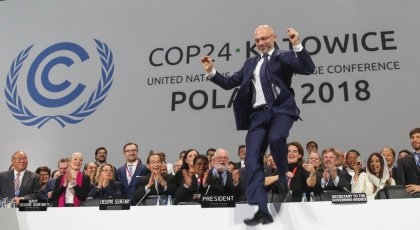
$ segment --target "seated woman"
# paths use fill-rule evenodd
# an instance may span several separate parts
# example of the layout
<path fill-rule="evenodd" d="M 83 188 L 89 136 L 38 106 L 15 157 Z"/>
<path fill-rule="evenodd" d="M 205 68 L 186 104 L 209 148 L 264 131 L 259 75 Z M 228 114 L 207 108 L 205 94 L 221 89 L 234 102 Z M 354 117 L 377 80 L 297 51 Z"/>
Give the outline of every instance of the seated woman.
<path fill-rule="evenodd" d="M 288 163 L 288 172 L 286 172 L 286 176 L 288 180 L 288 185 L 290 189 L 290 194 L 284 195 L 282 199 L 286 198 L 288 202 L 289 201 L 296 202 L 300 202 L 302 198 L 302 194 L 305 193 L 308 198 L 309 196 L 309 188 L 306 181 L 310 173 L 304 169 L 302 165 L 303 165 L 303 159 L 304 151 L 302 145 L 298 142 L 291 142 L 287 144 L 288 148 L 288 153 L 287 157 Z M 267 177 L 265 181 L 273 180 L 273 184 L 272 190 L 277 194 L 279 194 L 278 183 L 274 183 L 278 181 L 278 175 Z M 280 198 L 273 197 L 273 201 L 278 201 Z M 314 167 L 312 171 L 315 171 Z"/>
<path fill-rule="evenodd" d="M 90 180 L 89 176 L 84 175 L 81 171 L 83 160 L 83 155 L 78 152 L 71 154 L 69 165 L 66 174 L 59 176 L 56 180 L 55 186 L 51 196 L 51 200 L 53 200 L 53 206 L 58 207 L 77 207 L 82 205 L 85 201 L 90 190 Z"/>
<path fill-rule="evenodd" d="M 356 171 L 351 182 L 352 184 L 352 193 L 366 193 L 368 199 L 375 199 L 376 193 L 386 185 L 396 185 L 394 179 L 389 176 L 389 171 L 385 160 L 381 154 L 377 153 L 372 153 L 369 157 L 367 162 L 366 171 L 362 172 L 359 174 L 357 170 Z"/>
<path fill-rule="evenodd" d="M 45 189 L 50 179 L 50 175 L 51 171 L 47 166 L 41 166 L 37 168 L 35 172 L 39 175 L 40 179 L 41 187 L 40 191 L 39 196 L 38 198 L 43 199 L 47 199 L 47 193 Z"/>
<path fill-rule="evenodd" d="M 175 183 L 176 188 L 177 188 L 182 185 L 183 178 L 183 174 L 182 171 L 185 170 L 189 173 L 187 174 L 193 175 L 194 173 L 193 161 L 195 157 L 196 157 L 200 154 L 199 153 L 196 149 L 188 149 L 190 150 L 186 150 L 185 153 L 182 158 L 182 165 L 175 175 Z"/>
<path fill-rule="evenodd" d="M 176 188 L 175 183 L 174 176 L 166 173 L 162 173 L 162 167 L 163 161 L 161 155 L 158 153 L 152 152 L 148 157 L 146 163 L 149 170 L 151 174 L 140 178 L 139 184 L 134 193 L 132 197 L 131 204 L 136 206 L 140 202 L 145 200 L 149 197 L 153 195 L 169 195 L 173 196 Z"/>
<path fill-rule="evenodd" d="M 106 163 L 106 164 L 101 165 L 97 171 L 95 176 L 95 180 L 96 182 L 90 191 L 88 195 L 88 198 L 98 199 L 105 198 L 123 198 L 122 191 L 122 183 L 118 181 L 114 180 L 114 174 L 115 176 L 114 167 L 111 165 Z"/>

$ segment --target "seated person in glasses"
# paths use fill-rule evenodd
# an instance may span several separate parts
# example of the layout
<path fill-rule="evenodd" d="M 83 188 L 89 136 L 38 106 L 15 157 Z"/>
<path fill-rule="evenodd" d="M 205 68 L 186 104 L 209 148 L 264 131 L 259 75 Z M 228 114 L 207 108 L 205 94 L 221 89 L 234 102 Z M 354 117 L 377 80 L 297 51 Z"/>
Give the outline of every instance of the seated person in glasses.
<path fill-rule="evenodd" d="M 194 174 L 190 174 L 187 169 L 182 169 L 183 180 L 181 184 L 177 189 L 175 193 L 175 199 L 177 203 L 182 202 L 199 202 L 200 197 L 205 194 L 206 190 L 204 186 L 207 182 L 207 178 L 209 166 L 209 161 L 207 156 L 203 155 L 199 155 L 194 158 L 193 162 Z"/>
<path fill-rule="evenodd" d="M 138 185 L 133 194 L 131 201 L 131 205 L 136 205 L 140 202 L 146 199 L 152 195 L 171 195 L 173 196 L 176 189 L 174 176 L 169 174 L 162 174 L 162 167 L 163 161 L 161 155 L 158 153 L 153 152 L 149 154 L 146 162 L 148 170 L 152 173 L 146 176 L 141 177 Z"/>
<path fill-rule="evenodd" d="M 122 191 L 122 183 L 118 181 L 114 180 L 114 174 L 115 174 L 113 165 L 106 163 L 101 165 L 97 171 L 95 177 L 95 183 L 89 193 L 88 198 L 100 199 L 103 198 L 123 198 Z"/>
<path fill-rule="evenodd" d="M 321 192 L 322 190 L 349 191 L 351 190 L 350 180 L 346 173 L 342 170 L 336 167 L 335 163 L 337 159 L 337 155 L 334 148 L 327 148 L 322 151 L 322 159 L 323 163 L 322 166 L 317 169 L 315 174 L 311 174 L 307 179 L 307 183 L 309 187 L 312 187 L 314 192 L 317 193 Z"/>
<path fill-rule="evenodd" d="M 212 169 L 208 173 L 207 180 L 208 186 L 212 186 L 208 190 L 208 195 L 234 195 L 236 199 L 237 199 L 243 195 L 242 185 L 240 187 L 240 181 L 239 170 L 237 169 L 232 173 L 228 171 L 229 154 L 227 150 L 223 149 L 217 149 L 212 159 Z"/>

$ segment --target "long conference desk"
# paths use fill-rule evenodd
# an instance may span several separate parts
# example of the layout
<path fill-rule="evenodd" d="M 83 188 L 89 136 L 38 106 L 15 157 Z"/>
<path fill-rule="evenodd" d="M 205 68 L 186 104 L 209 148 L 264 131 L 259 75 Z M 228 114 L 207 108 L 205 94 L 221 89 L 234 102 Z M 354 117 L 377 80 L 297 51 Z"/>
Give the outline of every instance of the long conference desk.
<path fill-rule="evenodd" d="M 101 210 L 97 207 L 57 208 L 50 208 L 46 211 L 31 211 L 23 212 L 16 209 L 4 208 L 0 209 L 0 222 L 1 230 L 13 230 L 17 229 L 26 230 L 52 230 L 99 229 L 103 230 L 132 229 L 192 229 L 196 230 L 211 229 L 256 229 L 297 230 L 310 229 L 333 230 L 378 229 L 396 229 L 400 230 L 409 229 L 419 229 L 420 199 L 394 199 L 390 200 L 373 200 L 363 204 L 333 204 L 327 201 L 319 202 L 293 203 L 283 203 L 278 212 L 278 207 L 272 204 L 268 205 L 275 219 L 274 223 L 267 225 L 258 225 L 254 227 L 243 225 L 243 219 L 252 216 L 257 207 L 246 204 L 237 204 L 235 208 L 202 208 L 196 205 L 162 206 L 141 206 L 133 207 L 129 210 Z"/>

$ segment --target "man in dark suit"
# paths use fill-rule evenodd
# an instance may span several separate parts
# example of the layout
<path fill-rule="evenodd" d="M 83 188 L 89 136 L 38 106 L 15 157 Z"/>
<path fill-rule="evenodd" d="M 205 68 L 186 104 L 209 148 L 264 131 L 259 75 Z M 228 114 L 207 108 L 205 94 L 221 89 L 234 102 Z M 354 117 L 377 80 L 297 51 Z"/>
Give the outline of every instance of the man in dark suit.
<path fill-rule="evenodd" d="M 238 156 L 240 160 L 240 161 L 235 163 L 236 170 L 237 169 L 239 169 L 245 167 L 246 148 L 246 146 L 244 145 L 240 145 L 238 148 Z"/>
<path fill-rule="evenodd" d="M 381 155 L 385 158 L 389 172 L 390 177 L 394 179 L 395 180 L 397 180 L 398 176 L 397 175 L 398 173 L 397 168 L 394 164 L 396 156 L 395 150 L 389 147 L 384 147 L 380 152 Z"/>
<path fill-rule="evenodd" d="M 309 75 L 315 70 L 315 66 L 309 54 L 300 43 L 298 32 L 292 28 L 287 29 L 288 36 L 294 51 L 281 51 L 275 48 L 276 35 L 271 27 L 267 25 L 261 25 L 256 28 L 254 35 L 254 42 L 261 55 L 247 59 L 241 69 L 230 77 L 225 77 L 214 69 L 212 59 L 208 56 L 202 57 L 201 61 L 209 79 L 216 84 L 227 90 L 240 86 L 233 105 L 237 130 L 248 130 L 246 138 L 246 157 L 245 163 L 248 179 L 249 177 L 246 193 L 247 199 L 250 204 L 258 205 L 259 209 L 252 219 L 248 219 L 244 221 L 247 225 L 266 224 L 274 222 L 268 210 L 266 191 L 264 185 L 264 177 L 263 156 L 268 146 L 269 146 L 277 166 L 279 175 L 279 187 L 282 194 L 288 193 L 287 182 L 285 175 L 288 169 L 287 164 L 287 138 L 292 125 L 299 117 L 299 110 L 294 99 L 294 90 L 290 87 L 293 74 L 302 74 Z"/>
<path fill-rule="evenodd" d="M 240 181 L 239 170 L 237 169 L 232 173 L 228 170 L 229 154 L 227 150 L 223 149 L 217 149 L 214 155 L 212 162 L 212 166 L 213 168 L 209 170 L 207 177 L 207 181 L 206 185 L 210 186 L 208 189 L 208 195 L 233 195 L 236 202 L 242 195 L 242 186 L 240 185 Z"/>
<path fill-rule="evenodd" d="M 0 196 L 4 198 L 7 197 L 13 199 L 18 205 L 21 199 L 39 199 L 41 195 L 40 188 L 41 190 L 41 185 L 39 175 L 31 171 L 27 170 L 28 163 L 28 159 L 27 154 L 22 151 L 16 151 L 12 156 L 12 160 L 13 169 L 5 172 L 0 173 Z"/>
<path fill-rule="evenodd" d="M 318 167 L 315 174 L 310 175 L 307 180 L 308 186 L 313 188 L 314 193 L 319 193 L 324 190 L 349 192 L 351 189 L 351 176 L 343 170 L 338 169 L 335 164 L 337 160 L 337 152 L 335 149 L 330 147 L 323 150 L 322 153 L 322 160 L 323 162 L 322 167 Z"/>
<path fill-rule="evenodd" d="M 183 177 L 182 182 L 175 192 L 175 197 L 176 203 L 183 202 L 200 202 L 200 196 L 206 195 L 207 189 L 203 186 L 207 184 L 207 179 L 209 167 L 209 161 L 207 156 L 199 155 L 193 159 L 194 175 L 190 175 L 186 169 L 182 169 L 182 175 Z"/>
<path fill-rule="evenodd" d="M 398 175 L 397 184 L 404 185 L 406 186 L 406 191 L 412 194 L 420 191 L 420 128 L 416 128 L 410 131 L 410 139 L 411 145 L 414 151 L 413 154 L 411 154 L 398 160 L 397 162 L 398 166 L 398 170 L 397 177 Z"/>
<path fill-rule="evenodd" d="M 119 181 L 123 183 L 123 194 L 125 198 L 131 199 L 135 189 L 139 183 L 141 177 L 149 174 L 148 169 L 143 165 L 138 157 L 138 145 L 135 143 L 127 143 L 123 148 L 125 159 L 126 157 L 126 162 L 124 165 L 117 169 L 117 177 Z"/>
<path fill-rule="evenodd" d="M 153 152 L 149 154 L 146 162 L 148 170 L 151 172 L 149 175 L 141 177 L 137 186 L 132 196 L 131 201 L 131 205 L 137 205 L 139 202 L 146 201 L 147 198 L 153 195 L 163 195 L 167 196 L 171 195 L 173 198 L 176 188 L 175 178 L 172 174 L 162 173 L 162 166 L 164 162 L 161 153 Z M 145 202 L 146 204 L 149 202 Z"/>

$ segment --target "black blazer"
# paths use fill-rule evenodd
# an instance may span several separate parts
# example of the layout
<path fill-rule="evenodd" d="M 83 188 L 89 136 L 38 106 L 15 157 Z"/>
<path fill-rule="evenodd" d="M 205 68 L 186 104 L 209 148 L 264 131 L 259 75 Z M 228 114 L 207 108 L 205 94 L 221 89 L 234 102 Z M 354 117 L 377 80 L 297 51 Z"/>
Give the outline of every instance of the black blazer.
<path fill-rule="evenodd" d="M 41 184 L 39 179 L 39 175 L 33 172 L 26 170 L 24 174 L 21 178 L 21 182 L 20 191 L 19 197 L 23 197 L 26 199 L 41 199 Z M 14 170 L 11 170 L 0 173 L 0 196 L 3 198 L 7 197 L 11 198 L 15 197 L 14 178 Z"/>
<path fill-rule="evenodd" d="M 144 176 L 139 178 L 139 183 L 131 199 L 131 205 L 135 205 L 145 196 L 143 200 L 152 195 L 170 195 L 174 196 L 174 195 L 176 188 L 175 177 L 172 175 L 166 174 L 162 174 L 163 179 L 166 181 L 167 185 L 167 189 L 165 191 L 164 187 L 159 184 L 158 183 L 157 189 L 159 190 L 156 190 L 156 186 L 151 186 L 149 193 L 147 195 L 146 192 L 145 187 L 148 183 L 150 179 L 151 175 Z"/>
<path fill-rule="evenodd" d="M 242 186 L 240 181 L 236 187 L 233 182 L 233 177 L 231 172 L 227 171 L 227 175 L 226 182 L 223 186 L 221 180 L 219 177 L 212 174 L 212 170 L 211 169 L 208 173 L 207 180 L 208 186 L 210 186 L 210 188 L 205 188 L 209 190 L 208 191 L 207 195 L 234 195 L 236 202 L 243 195 L 243 191 Z"/>
<path fill-rule="evenodd" d="M 104 188 L 99 190 L 96 185 L 92 185 L 92 187 L 88 195 L 89 198 L 99 199 L 104 198 L 115 198 L 120 199 L 118 198 L 123 198 L 122 191 L 122 183 L 119 181 L 111 180 L 109 184 Z"/>
<path fill-rule="evenodd" d="M 416 164 L 414 154 L 411 154 L 398 160 L 397 163 L 398 167 L 396 168 L 398 169 L 397 174 L 397 178 L 396 182 L 398 185 L 402 185 L 415 184 L 420 185 L 420 173 L 418 168 Z"/>
<path fill-rule="evenodd" d="M 189 202 L 194 201 L 199 202 L 199 200 L 193 200 L 194 193 L 195 194 L 200 194 L 200 196 L 201 196 L 205 195 L 206 191 L 206 187 L 198 185 L 198 181 L 196 175 L 192 175 L 194 176 L 191 176 L 192 182 L 191 186 L 187 188 L 184 186 L 184 182 L 183 179 L 179 186 L 175 192 L 175 201 L 177 205 L 180 202 Z"/>
<path fill-rule="evenodd" d="M 351 177 L 349 178 L 347 173 L 343 170 L 341 170 L 337 168 L 337 176 L 339 177 L 339 181 L 337 185 L 333 185 L 331 186 L 327 184 L 323 189 L 321 186 L 321 180 L 323 177 L 323 173 L 324 169 L 323 167 L 319 167 L 316 172 L 316 184 L 314 189 L 312 190 L 316 193 L 318 193 L 324 190 L 329 190 L 346 191 L 351 191 L 351 185 L 349 179 L 351 180 Z"/>

